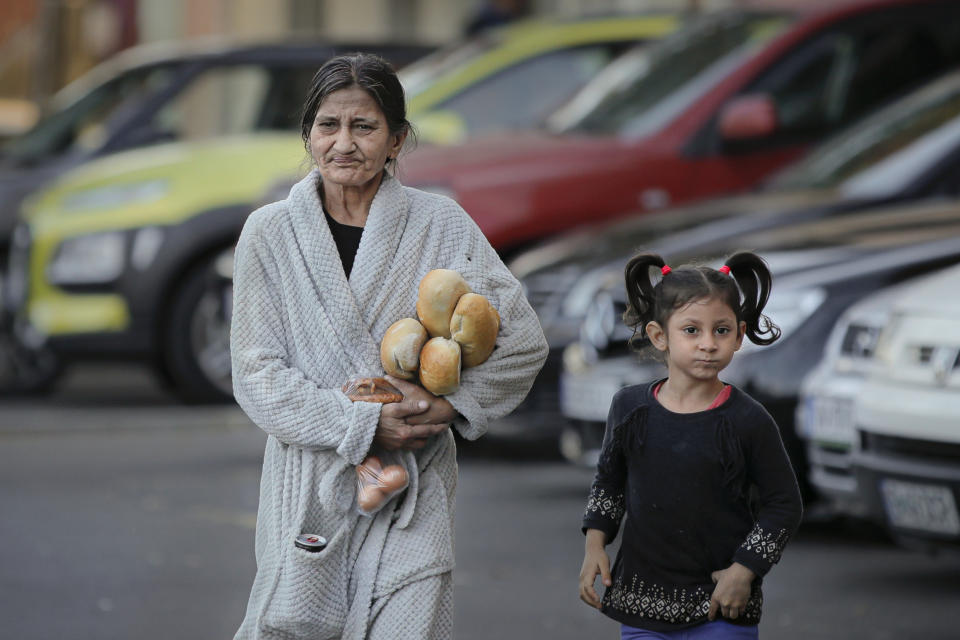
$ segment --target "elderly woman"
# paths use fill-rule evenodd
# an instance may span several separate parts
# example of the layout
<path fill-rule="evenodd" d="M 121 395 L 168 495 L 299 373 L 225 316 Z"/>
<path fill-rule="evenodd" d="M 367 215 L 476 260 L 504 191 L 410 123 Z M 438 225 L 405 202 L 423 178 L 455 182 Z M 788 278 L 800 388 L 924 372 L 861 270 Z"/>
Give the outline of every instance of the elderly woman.
<path fill-rule="evenodd" d="M 409 130 L 402 87 L 389 65 L 377 56 L 361 54 L 332 59 L 317 72 L 302 116 L 302 137 L 316 167 L 292 189 L 287 199 L 261 208 L 249 217 L 236 249 L 231 346 L 235 397 L 245 413 L 268 434 L 262 476 L 255 548 L 257 568 L 246 615 L 236 638 L 449 638 L 452 634 L 453 521 L 457 467 L 453 428 L 470 441 L 484 434 L 488 421 L 512 410 L 524 398 L 546 357 L 547 347 L 538 323 L 518 284 L 468 215 L 453 200 L 402 186 L 385 168 L 397 158 Z M 339 389 L 350 377 L 382 375 L 378 346 L 388 326 L 402 317 L 414 317 L 419 280 L 436 267 L 456 270 L 497 308 L 503 321 L 493 354 L 483 363 L 464 371 L 458 391 L 441 398 L 412 383 L 396 382 L 405 400 L 390 404 L 351 402 Z M 355 469 L 374 444 L 399 451 L 410 476 L 409 488 L 370 518 L 357 514 Z M 315 553 L 294 544 L 306 532 L 325 537 L 326 547 Z"/>

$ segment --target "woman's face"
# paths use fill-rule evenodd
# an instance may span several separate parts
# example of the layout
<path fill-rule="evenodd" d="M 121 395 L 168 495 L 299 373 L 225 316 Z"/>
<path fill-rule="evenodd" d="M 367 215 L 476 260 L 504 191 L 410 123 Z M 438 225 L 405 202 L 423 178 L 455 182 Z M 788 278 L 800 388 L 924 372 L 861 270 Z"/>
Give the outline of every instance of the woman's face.
<path fill-rule="evenodd" d="M 330 93 L 319 106 L 310 133 L 310 149 L 324 182 L 345 187 L 363 187 L 379 176 L 388 158 L 398 155 L 406 133 L 393 134 L 389 130 L 385 116 L 376 101 L 362 88 L 354 86 Z"/>

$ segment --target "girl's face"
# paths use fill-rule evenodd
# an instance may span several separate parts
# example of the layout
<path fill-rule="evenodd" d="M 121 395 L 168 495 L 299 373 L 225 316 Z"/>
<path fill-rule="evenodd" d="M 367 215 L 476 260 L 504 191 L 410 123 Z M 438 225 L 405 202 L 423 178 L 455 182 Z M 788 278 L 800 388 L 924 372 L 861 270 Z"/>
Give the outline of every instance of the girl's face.
<path fill-rule="evenodd" d="M 731 361 L 734 353 L 740 348 L 745 330 L 745 322 L 738 323 L 733 310 L 719 298 L 710 297 L 695 300 L 675 310 L 668 319 L 666 329 L 655 322 L 648 323 L 646 330 L 654 347 L 666 353 L 670 376 L 681 375 L 692 380 L 707 381 L 716 379 L 718 375 Z"/>
<path fill-rule="evenodd" d="M 397 157 L 406 134 L 391 134 L 386 119 L 377 102 L 362 88 L 354 86 L 330 93 L 319 106 L 310 133 L 310 150 L 325 183 L 338 185 L 342 187 L 364 187 L 377 178 L 384 167 L 388 157 Z"/>

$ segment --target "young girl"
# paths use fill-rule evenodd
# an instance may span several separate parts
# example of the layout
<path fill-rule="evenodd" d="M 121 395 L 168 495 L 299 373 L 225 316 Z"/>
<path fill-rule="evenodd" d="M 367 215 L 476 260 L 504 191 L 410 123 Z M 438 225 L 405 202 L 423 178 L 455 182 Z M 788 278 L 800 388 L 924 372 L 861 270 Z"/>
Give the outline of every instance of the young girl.
<path fill-rule="evenodd" d="M 720 270 L 700 266 L 668 267 L 660 256 L 644 253 L 631 259 L 625 270 L 628 306 L 623 320 L 635 330 L 630 347 L 652 346 L 666 358 L 667 379 L 625 388 L 615 395 L 609 412 L 601 456 L 584 517 L 585 557 L 580 575 L 580 598 L 622 624 L 621 639 L 757 638 L 762 602 L 761 579 L 778 559 L 787 540 L 799 525 L 802 509 L 798 485 L 774 420 L 756 401 L 718 378 L 746 337 L 760 346 L 775 342 L 781 332 L 762 313 L 770 291 L 772 277 L 763 259 L 746 251 L 730 257 Z M 616 537 L 624 513 L 628 515 L 620 548 L 612 573 L 604 547 Z M 601 601 L 593 586 L 598 573 L 607 589 Z"/>

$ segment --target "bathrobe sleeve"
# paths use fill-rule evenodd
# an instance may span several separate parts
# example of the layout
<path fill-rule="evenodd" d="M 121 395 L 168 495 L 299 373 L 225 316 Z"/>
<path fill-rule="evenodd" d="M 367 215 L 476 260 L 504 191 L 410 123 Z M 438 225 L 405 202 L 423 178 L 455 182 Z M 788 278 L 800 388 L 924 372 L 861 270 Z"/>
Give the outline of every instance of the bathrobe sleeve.
<path fill-rule="evenodd" d="M 379 421 L 381 405 L 377 403 L 353 403 L 338 389 L 321 389 L 299 369 L 292 365 L 285 338 L 284 297 L 282 281 L 269 244 L 269 223 L 265 221 L 269 209 L 261 209 L 248 219 L 236 248 L 234 270 L 233 312 L 230 338 L 234 395 L 238 403 L 255 424 L 283 443 L 308 449 L 334 449 L 351 464 L 359 464 L 369 450 Z"/>
<path fill-rule="evenodd" d="M 462 370 L 459 390 L 445 397 L 464 418 L 455 420 L 454 426 L 468 440 L 475 440 L 486 433 L 488 421 L 507 415 L 525 398 L 547 357 L 548 346 L 538 319 L 523 293 L 522 286 L 505 265 L 472 219 L 457 204 L 452 223 L 457 230 L 449 235 L 463 239 L 453 264 L 449 267 L 460 272 L 474 291 L 487 297 L 500 314 L 501 326 L 494 350 L 489 358 L 479 365 Z"/>

